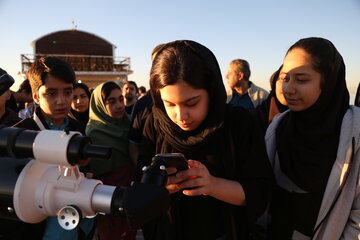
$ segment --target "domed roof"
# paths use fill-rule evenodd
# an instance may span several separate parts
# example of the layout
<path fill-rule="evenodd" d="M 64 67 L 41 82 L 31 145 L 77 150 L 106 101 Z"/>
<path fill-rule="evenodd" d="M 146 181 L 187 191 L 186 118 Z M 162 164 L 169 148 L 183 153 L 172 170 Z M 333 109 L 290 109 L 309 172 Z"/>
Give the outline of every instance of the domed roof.
<path fill-rule="evenodd" d="M 113 56 L 114 49 L 116 46 L 104 39 L 91 33 L 86 32 L 77 30 L 66 30 L 54 32 L 43 36 L 33 41 L 34 50 L 35 54 L 57 54 L 80 55 L 88 55 L 109 56 Z"/>

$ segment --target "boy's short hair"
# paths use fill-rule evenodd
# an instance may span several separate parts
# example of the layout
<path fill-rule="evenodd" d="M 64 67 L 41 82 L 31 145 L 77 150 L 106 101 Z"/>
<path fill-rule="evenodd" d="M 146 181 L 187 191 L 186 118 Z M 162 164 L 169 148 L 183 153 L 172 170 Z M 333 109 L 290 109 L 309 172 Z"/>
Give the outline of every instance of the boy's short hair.
<path fill-rule="evenodd" d="M 67 83 L 75 84 L 76 80 L 75 73 L 71 65 L 65 61 L 59 58 L 50 56 L 48 57 L 42 57 L 36 60 L 31 66 L 28 72 L 27 71 L 27 76 L 31 85 L 32 93 L 37 92 L 41 86 L 45 84 L 45 80 L 49 74 L 50 75 L 60 79 Z"/>

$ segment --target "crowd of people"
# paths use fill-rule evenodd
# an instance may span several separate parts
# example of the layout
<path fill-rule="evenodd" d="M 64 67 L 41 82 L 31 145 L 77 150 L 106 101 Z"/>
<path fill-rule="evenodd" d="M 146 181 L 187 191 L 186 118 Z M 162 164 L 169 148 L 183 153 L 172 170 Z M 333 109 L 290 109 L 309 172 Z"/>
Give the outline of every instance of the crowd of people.
<path fill-rule="evenodd" d="M 244 58 L 230 61 L 226 76 L 231 92 L 227 93 L 216 57 L 207 47 L 191 40 L 179 40 L 156 46 L 151 54 L 152 62 L 148 92 L 133 81 L 126 81 L 121 85 L 111 81 L 103 83 L 91 90 L 83 83 L 77 83 L 75 73 L 68 63 L 56 57 L 41 57 L 32 64 L 25 80 L 17 92 L 7 91 L 0 96 L 0 124 L 35 130 L 67 130 L 78 131 L 91 138 L 93 143 L 111 147 L 112 153 L 107 162 L 94 159 L 80 166 L 80 170 L 88 177 L 101 180 L 105 184 L 116 186 L 129 186 L 131 182 L 141 180 L 143 167 L 150 165 L 154 155 L 161 153 L 183 153 L 188 161 L 188 168 L 180 171 L 170 167 L 166 169 L 168 176 L 165 187 L 170 195 L 170 205 L 168 209 L 141 227 L 145 240 L 194 239 L 228 240 L 233 239 L 294 239 L 360 239 L 360 90 L 360 83 L 353 106 L 349 102 L 349 92 L 346 85 L 344 60 L 333 44 L 327 39 L 311 37 L 302 39 L 292 45 L 286 53 L 283 62 L 270 78 L 269 91 L 259 87 L 251 80 L 250 64 Z M 38 224 L 30 224 L 1 219 L 0 226 L 0 239 L 82 240 L 87 239 L 113 240 L 118 239 L 134 240 L 138 229 L 131 228 L 125 217 L 98 214 L 97 218 L 85 218 L 76 229 L 68 231 L 61 228 L 54 216 Z M 7 73 L 1 69 L 0 76 Z"/>

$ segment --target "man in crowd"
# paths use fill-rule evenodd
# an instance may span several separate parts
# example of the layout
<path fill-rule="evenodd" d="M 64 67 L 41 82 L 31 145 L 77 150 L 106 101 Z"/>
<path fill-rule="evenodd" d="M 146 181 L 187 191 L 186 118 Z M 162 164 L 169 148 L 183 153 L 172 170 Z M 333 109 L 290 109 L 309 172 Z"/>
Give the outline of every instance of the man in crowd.
<path fill-rule="evenodd" d="M 125 110 L 127 113 L 127 114 L 131 115 L 135 102 L 136 104 L 137 98 L 138 88 L 136 83 L 133 81 L 126 81 L 123 83 L 122 90 L 122 94 L 125 98 L 124 99 L 125 106 Z"/>
<path fill-rule="evenodd" d="M 138 99 L 140 99 L 142 97 L 146 95 L 146 88 L 144 86 L 140 86 L 138 89 Z"/>
<path fill-rule="evenodd" d="M 241 59 L 237 59 L 232 61 L 229 65 L 228 71 L 226 76 L 229 85 L 232 91 L 232 95 L 231 97 L 230 104 L 243 107 L 249 110 L 254 110 L 259 104 L 266 99 L 269 93 L 265 90 L 257 86 L 249 80 L 251 73 L 250 69 L 249 64 L 246 60 Z"/>
<path fill-rule="evenodd" d="M 31 87 L 28 79 L 25 79 L 20 85 L 18 91 L 15 92 L 11 91 L 11 94 L 9 99 L 6 104 L 7 104 L 7 107 L 11 108 L 13 111 L 18 112 L 23 109 L 24 109 L 31 105 L 33 102 Z"/>

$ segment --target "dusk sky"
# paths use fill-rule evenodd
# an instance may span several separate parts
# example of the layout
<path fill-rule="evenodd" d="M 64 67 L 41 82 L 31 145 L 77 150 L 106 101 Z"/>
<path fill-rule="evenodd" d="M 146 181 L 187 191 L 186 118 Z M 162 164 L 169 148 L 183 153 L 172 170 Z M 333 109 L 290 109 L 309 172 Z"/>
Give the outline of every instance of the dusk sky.
<path fill-rule="evenodd" d="M 238 58 L 246 59 L 250 64 L 252 73 L 250 80 L 269 90 L 269 77 L 281 64 L 287 49 L 300 38 L 315 36 L 326 38 L 333 42 L 344 59 L 346 66 L 347 82 L 350 92 L 354 93 L 360 79 L 360 0 L 291 0 L 215 1 L 185 0 L 181 1 L 119 0 L 104 0 L 100 1 L 78 0 L 47 1 L 43 0 L 24 1 L 16 0 L 0 0 L 1 52 L 0 67 L 8 71 L 16 80 L 13 90 L 17 90 L 24 77 L 18 74 L 21 69 L 20 54 L 33 54 L 31 42 L 49 33 L 73 28 L 72 21 L 74 21 L 77 29 L 97 35 L 117 46 L 115 54 L 131 58 L 131 67 L 134 72 L 129 79 L 147 87 L 151 63 L 150 54 L 155 45 L 179 39 L 188 39 L 196 41 L 211 49 L 218 60 L 223 75 L 225 86 L 228 87 L 225 77 L 228 65 L 231 60 Z"/>

